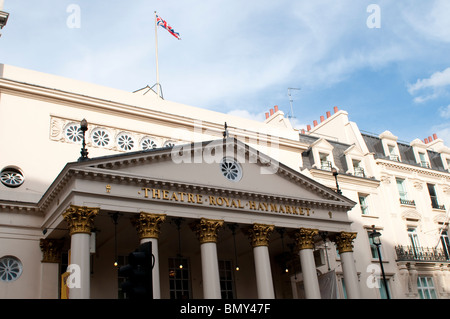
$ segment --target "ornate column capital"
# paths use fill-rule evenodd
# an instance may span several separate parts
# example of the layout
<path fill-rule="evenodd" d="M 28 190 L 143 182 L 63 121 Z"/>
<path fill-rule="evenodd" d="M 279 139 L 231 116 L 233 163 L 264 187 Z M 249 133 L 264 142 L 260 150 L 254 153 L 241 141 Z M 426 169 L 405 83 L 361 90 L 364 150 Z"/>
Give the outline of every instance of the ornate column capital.
<path fill-rule="evenodd" d="M 133 225 L 137 230 L 139 239 L 141 240 L 145 238 L 154 238 L 158 239 L 160 232 L 160 224 L 165 221 L 166 215 L 164 214 L 156 214 L 141 212 L 140 214 L 132 217 L 131 221 Z"/>
<path fill-rule="evenodd" d="M 252 247 L 264 246 L 268 246 L 269 244 L 269 240 L 270 236 L 274 229 L 274 225 L 270 225 L 254 223 L 253 226 L 249 227 L 247 230 L 247 232 L 251 241 Z"/>
<path fill-rule="evenodd" d="M 90 234 L 93 227 L 93 222 L 94 218 L 99 212 L 99 208 L 94 208 L 83 206 L 79 206 L 71 205 L 66 211 L 63 215 L 64 220 L 67 221 L 69 229 L 71 235 L 78 233 L 85 233 Z"/>
<path fill-rule="evenodd" d="M 356 232 L 340 232 L 340 233 L 336 235 L 334 240 L 338 248 L 340 254 L 348 252 L 353 252 L 353 240 L 356 238 L 357 234 Z"/>
<path fill-rule="evenodd" d="M 191 229 L 196 232 L 196 234 L 201 244 L 208 243 L 217 243 L 217 234 L 220 228 L 223 226 L 224 222 L 223 220 L 218 220 L 202 218 L 198 221 L 191 223 Z"/>
<path fill-rule="evenodd" d="M 314 236 L 318 235 L 319 231 L 316 229 L 300 228 L 297 232 L 296 230 L 295 237 L 296 241 L 298 250 L 309 249 L 314 249 Z"/>
<path fill-rule="evenodd" d="M 61 250 L 64 243 L 63 240 L 57 239 L 40 239 L 40 247 L 43 254 L 43 257 L 41 261 L 43 263 L 60 263 L 61 261 Z"/>

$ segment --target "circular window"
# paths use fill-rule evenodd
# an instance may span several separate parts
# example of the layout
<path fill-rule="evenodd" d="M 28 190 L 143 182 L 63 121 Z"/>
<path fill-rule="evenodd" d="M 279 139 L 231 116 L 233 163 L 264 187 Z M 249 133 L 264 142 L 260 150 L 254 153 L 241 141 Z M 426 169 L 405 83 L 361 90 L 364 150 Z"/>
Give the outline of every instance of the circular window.
<path fill-rule="evenodd" d="M 5 256 L 1 258 L 0 259 L 0 281 L 7 282 L 15 281 L 15 280 L 19 278 L 22 273 L 22 264 L 18 258 L 11 256 Z"/>
<path fill-rule="evenodd" d="M 241 167 L 238 162 L 237 163 L 234 159 L 228 158 L 224 158 L 221 163 L 220 166 L 221 171 L 224 177 L 231 181 L 238 182 L 242 177 L 242 171 Z"/>
<path fill-rule="evenodd" d="M 21 171 L 18 169 L 11 167 L 6 167 L 1 171 L 0 176 L 0 180 L 3 185 L 13 188 L 21 186 L 24 182 L 24 177 Z"/>
<path fill-rule="evenodd" d="M 157 148 L 157 145 L 155 141 L 148 137 L 146 137 L 141 140 L 141 147 L 143 150 L 147 150 Z"/>
<path fill-rule="evenodd" d="M 68 125 L 67 125 L 64 132 L 67 139 L 72 142 L 77 143 L 81 143 L 83 139 L 83 132 L 80 128 L 79 124 L 72 123 Z"/>
<path fill-rule="evenodd" d="M 106 147 L 110 144 L 111 140 L 109 132 L 107 130 L 99 128 L 97 128 L 92 132 L 92 136 L 91 134 L 93 144 L 100 147 Z"/>
<path fill-rule="evenodd" d="M 129 151 L 133 149 L 135 145 L 135 141 L 133 137 L 130 135 L 126 133 L 121 133 L 117 138 L 117 143 L 119 148 L 124 151 Z"/>

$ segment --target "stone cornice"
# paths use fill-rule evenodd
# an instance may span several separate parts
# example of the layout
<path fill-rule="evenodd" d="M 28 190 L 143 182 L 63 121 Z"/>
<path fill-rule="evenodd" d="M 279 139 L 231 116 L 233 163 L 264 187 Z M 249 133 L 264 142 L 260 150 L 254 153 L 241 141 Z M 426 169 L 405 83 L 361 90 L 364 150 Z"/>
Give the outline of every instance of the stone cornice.
<path fill-rule="evenodd" d="M 410 164 L 405 164 L 405 163 L 388 160 L 382 159 L 376 159 L 376 164 L 388 168 L 396 169 L 407 172 L 412 172 L 429 176 L 446 179 L 450 181 L 450 173 L 442 172 L 429 168 L 424 168 L 419 166 L 415 166 Z"/>
<path fill-rule="evenodd" d="M 361 177 L 343 173 L 338 173 L 338 181 L 340 185 L 344 185 L 348 184 L 365 186 L 375 188 L 379 187 L 380 181 L 374 178 Z M 330 171 L 329 171 L 313 168 L 309 170 L 311 175 L 315 177 L 332 180 L 334 183 L 334 177 Z"/>
<path fill-rule="evenodd" d="M 64 101 L 65 104 L 72 104 L 73 107 L 87 106 L 105 110 L 110 113 L 113 112 L 128 117 L 139 117 L 140 120 L 146 118 L 163 123 L 166 125 L 183 127 L 189 129 L 194 129 L 200 122 L 202 129 L 218 136 L 216 137 L 222 137 L 223 127 L 223 123 L 215 123 L 210 121 L 200 120 L 193 117 L 182 116 L 177 114 L 160 111 L 135 105 L 97 98 L 79 94 L 16 81 L 4 78 L 0 78 L 0 87 L 5 92 L 14 94 L 31 95 L 35 98 L 38 96 L 42 99 L 48 99 L 55 100 L 59 102 Z M 280 147 L 296 149 L 300 153 L 308 148 L 308 145 L 297 140 L 278 136 L 272 136 L 263 132 L 258 132 L 250 128 L 244 129 L 235 128 L 229 125 L 229 134 L 238 138 L 259 141 L 259 143 L 272 143 L 276 140 Z M 154 101 L 155 104 L 165 103 L 160 101 Z M 197 108 L 190 106 L 185 106 L 192 108 L 194 112 Z M 293 132 L 291 136 L 297 136 L 297 132 Z"/>

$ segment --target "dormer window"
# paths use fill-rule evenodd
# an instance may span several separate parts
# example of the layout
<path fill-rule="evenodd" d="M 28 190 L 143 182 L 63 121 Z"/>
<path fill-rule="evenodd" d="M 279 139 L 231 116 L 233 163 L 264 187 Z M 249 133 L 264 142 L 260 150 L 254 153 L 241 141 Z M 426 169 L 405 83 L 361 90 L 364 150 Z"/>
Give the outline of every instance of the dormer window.
<path fill-rule="evenodd" d="M 401 159 L 398 147 L 397 142 L 398 137 L 393 135 L 390 131 L 385 131 L 378 136 L 381 140 L 385 155 L 388 159 L 395 161 L 401 161 Z"/>
<path fill-rule="evenodd" d="M 418 155 L 419 153 L 420 166 L 427 168 L 431 167 L 430 166 L 427 160 L 425 153 L 419 152 Z"/>
<path fill-rule="evenodd" d="M 389 154 L 388 155 L 390 160 L 397 161 L 399 161 L 399 157 L 396 151 L 396 146 L 390 145 L 388 145 Z"/>
<path fill-rule="evenodd" d="M 320 161 L 320 165 L 321 169 L 331 171 L 332 167 L 332 163 L 329 159 L 329 154 L 321 153 L 319 153 Z"/>
<path fill-rule="evenodd" d="M 326 139 L 320 138 L 311 145 L 314 161 L 313 168 L 330 171 L 334 166 L 335 168 L 333 157 L 333 147 Z"/>
<path fill-rule="evenodd" d="M 353 163 L 353 167 L 354 175 L 357 176 L 361 177 L 365 177 L 364 169 L 361 165 L 361 161 L 359 160 L 353 160 L 352 163 Z"/>
<path fill-rule="evenodd" d="M 414 155 L 416 159 L 417 164 L 418 164 L 422 167 L 427 168 L 431 168 L 427 150 L 427 145 L 420 140 L 418 139 L 414 139 L 410 144 L 413 148 Z"/>
<path fill-rule="evenodd" d="M 349 148 L 344 151 L 345 158 L 347 166 L 347 170 L 346 173 L 349 174 L 360 177 L 365 177 L 368 175 L 365 171 L 364 162 L 364 155 L 362 151 L 355 145 L 351 145 Z"/>

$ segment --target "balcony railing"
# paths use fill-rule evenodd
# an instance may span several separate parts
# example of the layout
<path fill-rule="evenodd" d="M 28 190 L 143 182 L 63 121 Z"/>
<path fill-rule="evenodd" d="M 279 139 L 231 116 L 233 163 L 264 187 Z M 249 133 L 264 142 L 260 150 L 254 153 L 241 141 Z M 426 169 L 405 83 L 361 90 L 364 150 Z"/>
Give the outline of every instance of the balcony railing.
<path fill-rule="evenodd" d="M 398 261 L 412 261 L 435 262 L 450 262 L 450 257 L 448 252 L 445 252 L 441 249 L 435 248 L 421 247 L 403 246 L 399 245 L 395 247 Z"/>
<path fill-rule="evenodd" d="M 364 168 L 360 167 L 354 167 L 354 175 L 357 176 L 361 177 L 365 177 L 365 175 Z"/>
<path fill-rule="evenodd" d="M 331 171 L 332 167 L 332 162 L 330 161 L 322 160 L 321 163 L 321 168 L 322 170 L 326 170 Z"/>
<path fill-rule="evenodd" d="M 404 205 L 416 206 L 415 205 L 415 201 L 413 200 L 409 200 L 400 198 L 400 200 L 399 198 L 401 204 Z"/>
<path fill-rule="evenodd" d="M 431 204 L 432 208 L 441 210 L 445 210 L 445 206 L 443 205 L 439 205 L 438 201 L 436 196 L 430 196 L 431 200 Z"/>
<path fill-rule="evenodd" d="M 429 163 L 425 161 L 422 161 L 419 163 L 421 167 L 426 168 L 430 168 L 430 164 Z"/>
<path fill-rule="evenodd" d="M 395 161 L 399 161 L 399 156 L 397 155 L 390 154 L 389 157 L 390 160 Z"/>

